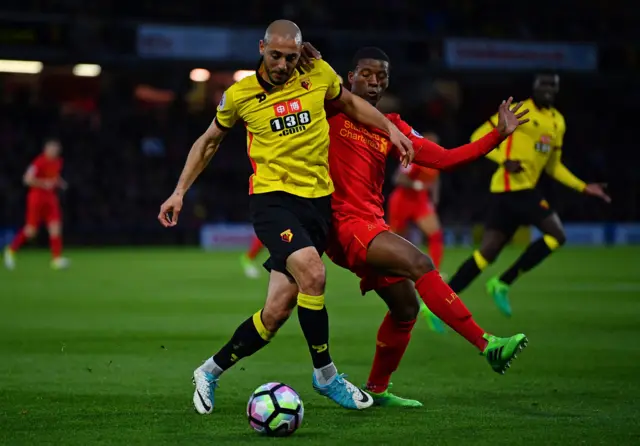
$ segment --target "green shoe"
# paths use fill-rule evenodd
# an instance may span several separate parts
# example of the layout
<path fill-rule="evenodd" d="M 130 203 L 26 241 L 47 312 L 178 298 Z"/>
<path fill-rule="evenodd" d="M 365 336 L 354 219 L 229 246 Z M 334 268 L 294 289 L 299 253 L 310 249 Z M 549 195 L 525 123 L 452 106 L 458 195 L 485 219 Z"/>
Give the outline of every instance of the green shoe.
<path fill-rule="evenodd" d="M 434 314 L 431 311 L 422 300 L 423 299 L 418 298 L 420 306 L 420 313 L 424 318 L 428 325 L 431 331 L 438 333 L 445 333 L 445 326 L 443 322 Z"/>
<path fill-rule="evenodd" d="M 260 271 L 253 260 L 249 259 L 246 254 L 240 255 L 240 263 L 244 272 L 244 273 L 247 278 L 256 279 L 260 276 Z"/>
<path fill-rule="evenodd" d="M 363 386 L 363 390 L 364 390 L 372 397 L 373 401 L 373 405 L 377 406 L 386 407 L 412 407 L 414 408 L 423 406 L 423 404 L 416 400 L 407 399 L 399 397 L 393 394 L 389 391 L 393 384 L 389 384 L 388 388 L 383 392 L 379 393 L 375 393 Z"/>
<path fill-rule="evenodd" d="M 511 317 L 512 311 L 508 295 L 509 290 L 510 286 L 502 281 L 497 276 L 492 278 L 487 282 L 486 287 L 487 293 L 492 296 L 496 305 L 501 312 L 507 317 Z"/>
<path fill-rule="evenodd" d="M 487 334 L 483 334 L 483 338 L 487 340 L 487 346 L 481 355 L 486 357 L 493 370 L 498 373 L 504 374 L 511 365 L 512 360 L 517 358 L 517 354 L 521 352 L 528 344 L 528 338 L 523 334 L 517 334 L 508 338 L 502 338 Z"/>

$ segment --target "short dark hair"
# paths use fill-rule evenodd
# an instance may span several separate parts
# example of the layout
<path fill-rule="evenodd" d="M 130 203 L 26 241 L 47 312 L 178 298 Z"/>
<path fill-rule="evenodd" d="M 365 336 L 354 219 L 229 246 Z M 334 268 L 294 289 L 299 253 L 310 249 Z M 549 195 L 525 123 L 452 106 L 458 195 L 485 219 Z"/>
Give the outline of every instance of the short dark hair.
<path fill-rule="evenodd" d="M 358 50 L 355 54 L 352 60 L 353 67 L 355 68 L 358 64 L 360 60 L 367 59 L 381 60 L 390 63 L 390 60 L 387 54 L 381 49 L 377 47 L 363 47 Z"/>

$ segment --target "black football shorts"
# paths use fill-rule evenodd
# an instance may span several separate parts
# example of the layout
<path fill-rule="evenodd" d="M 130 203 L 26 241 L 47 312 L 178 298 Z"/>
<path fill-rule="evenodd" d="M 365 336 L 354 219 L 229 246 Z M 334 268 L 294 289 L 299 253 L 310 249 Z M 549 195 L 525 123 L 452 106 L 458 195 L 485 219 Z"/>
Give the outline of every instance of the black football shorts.
<path fill-rule="evenodd" d="M 492 193 L 488 209 L 487 219 L 485 225 L 486 229 L 492 229 L 497 230 L 506 234 L 513 234 L 517 230 L 519 226 L 527 226 L 531 225 L 538 226 L 544 219 L 553 214 L 553 212 L 548 203 L 539 191 L 532 189 L 518 191 L 497 193 Z"/>
<path fill-rule="evenodd" d="M 265 269 L 279 271 L 291 277 L 286 268 L 287 259 L 293 253 L 305 247 L 315 247 L 321 257 L 327 248 L 329 230 L 331 223 L 331 203 L 330 196 L 318 198 L 306 198 L 297 196 L 284 192 L 271 192 L 250 195 L 250 212 L 254 230 L 257 236 L 270 253 L 270 257 L 264 264 Z"/>

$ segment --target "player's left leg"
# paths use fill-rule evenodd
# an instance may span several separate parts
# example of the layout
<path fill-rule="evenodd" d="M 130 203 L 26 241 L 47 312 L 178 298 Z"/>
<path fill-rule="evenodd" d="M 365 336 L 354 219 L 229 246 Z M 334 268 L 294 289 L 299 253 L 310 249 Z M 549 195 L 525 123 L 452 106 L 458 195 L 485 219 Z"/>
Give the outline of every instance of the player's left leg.
<path fill-rule="evenodd" d="M 405 277 L 415 282 L 416 290 L 428 307 L 443 321 L 478 349 L 488 360 L 493 370 L 499 373 L 504 373 L 518 353 L 526 346 L 527 340 L 525 334 L 518 334 L 509 338 L 498 338 L 489 334 L 475 323 L 470 312 L 454 291 L 444 282 L 435 268 L 431 259 L 409 242 L 390 232 L 386 231 L 377 235 L 370 243 L 367 252 L 367 264 L 390 275 Z"/>
<path fill-rule="evenodd" d="M 487 284 L 487 288 L 490 294 L 496 296 L 501 295 L 507 298 L 510 286 L 523 274 L 533 269 L 567 241 L 561 221 L 557 213 L 553 212 L 545 217 L 540 221 L 536 225 L 544 235 L 531 243 L 516 261 L 499 277 L 493 277 Z"/>
<path fill-rule="evenodd" d="M 254 263 L 259 253 L 263 250 L 264 246 L 258 237 L 254 235 L 248 251 L 242 254 L 240 258 L 241 265 L 247 278 L 258 278 L 260 275 L 260 268 Z"/>
<path fill-rule="evenodd" d="M 62 224 L 60 208 L 59 204 L 56 199 L 48 203 L 45 216 L 47 223 L 47 228 L 49 236 L 50 246 L 52 256 L 51 267 L 57 270 L 68 268 L 70 261 L 62 255 L 63 244 L 62 239 Z"/>
<path fill-rule="evenodd" d="M 369 377 L 366 385 L 366 389 L 373 399 L 375 405 L 382 406 L 421 407 L 422 405 L 419 401 L 402 398 L 392 394 L 389 390 L 391 386 L 390 380 L 392 375 L 397 369 L 411 339 L 411 332 L 416 321 L 418 306 L 415 296 L 415 290 L 413 284 L 408 280 L 401 280 L 383 287 L 378 286 L 375 291 L 386 303 L 389 311 L 385 316 L 377 334 L 375 355 Z"/>

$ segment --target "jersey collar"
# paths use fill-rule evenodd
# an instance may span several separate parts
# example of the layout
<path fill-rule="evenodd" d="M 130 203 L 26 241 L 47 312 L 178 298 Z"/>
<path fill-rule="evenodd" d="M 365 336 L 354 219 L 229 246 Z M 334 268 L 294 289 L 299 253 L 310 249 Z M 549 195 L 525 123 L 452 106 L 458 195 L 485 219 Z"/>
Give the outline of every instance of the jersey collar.
<path fill-rule="evenodd" d="M 260 70 L 262 66 L 264 58 L 262 56 L 259 60 L 255 71 L 256 73 L 257 80 L 261 87 L 268 93 L 272 91 L 275 87 L 275 86 L 266 81 L 260 74 Z"/>

